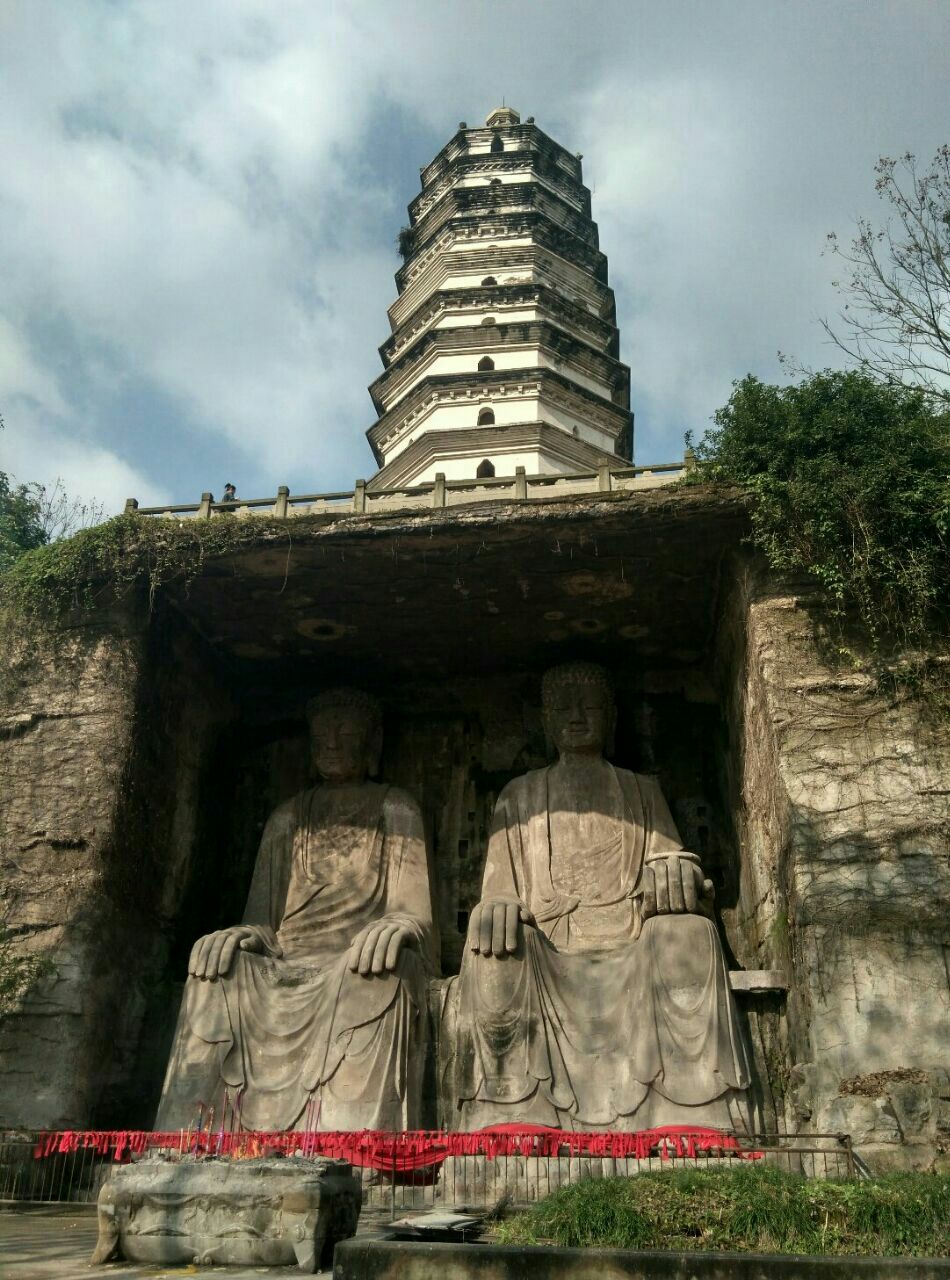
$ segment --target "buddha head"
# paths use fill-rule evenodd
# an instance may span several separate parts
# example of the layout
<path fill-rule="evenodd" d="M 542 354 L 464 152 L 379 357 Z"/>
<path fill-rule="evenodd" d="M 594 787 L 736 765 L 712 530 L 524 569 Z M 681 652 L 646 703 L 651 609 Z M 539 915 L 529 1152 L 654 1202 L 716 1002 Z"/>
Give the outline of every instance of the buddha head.
<path fill-rule="evenodd" d="M 382 712 L 378 701 L 370 695 L 357 689 L 342 687 L 325 691 L 307 702 L 306 711 L 310 729 L 311 761 L 315 772 L 326 781 L 331 783 L 360 782 L 378 770 L 382 741 Z"/>
<path fill-rule="evenodd" d="M 612 684 L 606 670 L 597 664 L 585 662 L 570 662 L 553 667 L 546 672 L 542 681 L 542 713 L 546 732 L 559 754 L 600 756 L 612 750 L 616 715 Z"/>

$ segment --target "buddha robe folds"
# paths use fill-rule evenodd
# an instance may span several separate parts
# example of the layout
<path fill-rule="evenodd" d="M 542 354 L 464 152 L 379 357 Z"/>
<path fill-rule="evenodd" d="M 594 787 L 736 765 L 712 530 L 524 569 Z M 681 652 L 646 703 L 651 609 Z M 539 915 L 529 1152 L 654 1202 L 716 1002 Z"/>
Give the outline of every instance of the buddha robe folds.
<path fill-rule="evenodd" d="M 517 900 L 532 912 L 537 926 L 525 925 L 517 953 L 500 958 L 465 952 L 461 972 L 446 1008 L 448 1031 L 455 1022 L 454 1126 L 466 1129 L 520 1120 L 569 1128 L 643 1128 L 672 1122 L 731 1127 L 741 1120 L 741 1094 L 749 1080 L 746 1057 L 734 1011 L 726 966 L 713 921 L 702 914 L 657 915 L 641 922 L 641 874 L 645 863 L 684 851 L 657 783 L 602 762 L 597 802 L 585 812 L 573 812 L 571 795 L 557 795 L 558 766 L 530 773 L 506 786 L 496 806 L 481 900 Z"/>
<path fill-rule="evenodd" d="M 169 1130 L 195 1124 L 198 1104 L 214 1105 L 222 1120 L 225 1103 L 240 1110 L 236 1120 L 244 1130 L 406 1128 L 417 1126 L 427 1023 L 425 988 L 432 965 L 432 920 L 424 837 L 418 808 L 406 793 L 369 782 L 347 788 L 317 787 L 278 807 L 265 827 L 244 917 L 265 954 L 238 949 L 228 974 L 214 981 L 188 979 L 156 1127 Z M 400 951 L 394 971 L 364 977 L 348 968 L 348 948 L 362 928 L 376 920 L 404 925 L 413 940 Z"/>

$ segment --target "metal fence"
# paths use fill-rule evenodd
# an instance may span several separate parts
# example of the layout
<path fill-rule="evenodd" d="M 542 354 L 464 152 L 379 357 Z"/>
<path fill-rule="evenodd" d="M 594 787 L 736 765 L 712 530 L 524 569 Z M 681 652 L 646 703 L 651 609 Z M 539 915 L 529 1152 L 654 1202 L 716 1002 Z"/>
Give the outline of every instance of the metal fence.
<path fill-rule="evenodd" d="M 33 1155 L 40 1134 L 32 1131 L 0 1132 L 0 1202 L 95 1203 L 100 1187 L 108 1177 L 113 1161 L 100 1155 L 92 1148 L 83 1148 L 74 1152 L 53 1154 L 39 1160 Z"/>
<path fill-rule="evenodd" d="M 724 1169 L 748 1162 L 768 1164 L 806 1177 L 852 1179 L 862 1175 L 863 1164 L 854 1153 L 849 1134 L 752 1134 L 739 1139 L 736 1150 L 698 1150 L 689 1155 L 671 1153 L 619 1158 L 588 1155 L 525 1156 L 516 1154 L 451 1156 L 426 1168 L 408 1170 L 362 1169 L 364 1204 L 388 1211 L 393 1218 L 404 1212 L 435 1208 L 487 1210 L 503 1201 L 515 1206 L 533 1203 L 559 1189 L 585 1179 L 687 1169 Z M 93 1203 L 116 1161 L 90 1148 L 36 1158 L 34 1153 L 40 1134 L 29 1130 L 0 1134 L 0 1203 Z"/>
<path fill-rule="evenodd" d="M 698 1150 L 689 1155 L 655 1153 L 641 1158 L 562 1154 L 558 1156 L 482 1155 L 448 1157 L 437 1170 L 363 1171 L 364 1203 L 389 1209 L 393 1218 L 403 1212 L 433 1208 L 486 1210 L 504 1202 L 514 1207 L 529 1205 L 562 1188 L 589 1178 L 629 1177 L 646 1172 L 728 1169 L 747 1163 L 760 1163 L 808 1178 L 853 1179 L 863 1176 L 863 1165 L 853 1150 L 849 1134 L 753 1134 L 739 1139 L 738 1150 Z"/>

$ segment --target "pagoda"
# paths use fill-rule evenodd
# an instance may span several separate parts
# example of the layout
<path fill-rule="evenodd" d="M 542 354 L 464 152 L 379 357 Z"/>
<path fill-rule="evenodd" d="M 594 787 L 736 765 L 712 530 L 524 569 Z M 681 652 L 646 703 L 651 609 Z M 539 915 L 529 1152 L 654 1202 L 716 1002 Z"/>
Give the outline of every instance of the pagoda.
<path fill-rule="evenodd" d="M 493 110 L 481 129 L 460 124 L 456 134 L 421 173 L 422 190 L 409 205 L 409 225 L 399 234 L 404 263 L 396 275 L 398 297 L 388 311 L 392 332 L 380 349 L 384 371 L 369 389 L 379 418 L 366 434 L 379 467 L 369 488 L 412 486 L 433 481 L 439 472 L 450 481 L 515 474 L 522 467 L 528 475 L 577 473 L 633 460 L 628 367 L 620 361 L 614 302 L 579 156 L 570 153 L 510 107 Z"/>

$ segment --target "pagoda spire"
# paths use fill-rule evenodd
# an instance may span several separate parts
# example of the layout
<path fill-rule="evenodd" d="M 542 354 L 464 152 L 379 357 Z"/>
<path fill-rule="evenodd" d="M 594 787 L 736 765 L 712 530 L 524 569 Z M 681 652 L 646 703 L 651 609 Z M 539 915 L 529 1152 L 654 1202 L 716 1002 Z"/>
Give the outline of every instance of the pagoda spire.
<path fill-rule="evenodd" d="M 619 361 L 615 306 L 579 160 L 510 106 L 492 109 L 481 128 L 460 128 L 421 174 L 422 190 L 409 205 L 409 223 L 399 237 L 404 262 L 396 277 L 398 297 L 388 311 L 392 332 L 380 349 L 384 371 L 369 389 L 379 417 L 367 434 L 380 468 L 370 486 L 406 486 L 433 480 L 440 471 L 449 479 L 512 475 L 522 465 L 529 474 L 563 474 L 631 460 L 632 438 L 628 367 Z"/>

